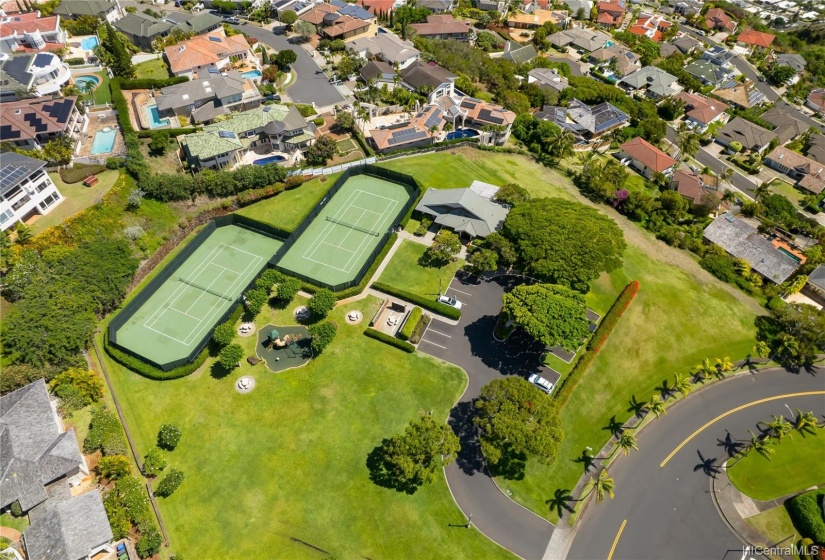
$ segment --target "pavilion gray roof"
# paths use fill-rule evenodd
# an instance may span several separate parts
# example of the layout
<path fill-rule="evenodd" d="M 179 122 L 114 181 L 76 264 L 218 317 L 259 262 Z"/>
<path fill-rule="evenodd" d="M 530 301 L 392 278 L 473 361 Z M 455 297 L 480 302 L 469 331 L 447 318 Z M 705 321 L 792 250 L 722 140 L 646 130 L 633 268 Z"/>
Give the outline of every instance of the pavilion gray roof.
<path fill-rule="evenodd" d="M 704 231 L 704 237 L 709 241 L 723 248 L 734 257 L 743 259 L 749 263 L 753 269 L 765 277 L 778 284 L 784 282 L 798 268 L 799 264 L 773 246 L 770 241 L 758 233 L 757 229 L 738 218 L 726 213 L 714 220 Z"/>
<path fill-rule="evenodd" d="M 825 290 L 825 265 L 820 265 L 808 276 L 808 283 L 816 287 L 821 290 Z"/>
<path fill-rule="evenodd" d="M 673 95 L 678 91 L 671 86 L 677 81 L 676 77 L 657 67 L 653 66 L 647 66 L 626 76 L 618 83 L 626 83 L 634 89 L 638 89 L 646 87 L 652 92 L 662 97 Z"/>
<path fill-rule="evenodd" d="M 76 560 L 85 559 L 93 549 L 109 542 L 114 538 L 103 504 L 100 493 L 95 490 L 56 504 L 35 520 L 24 533 L 24 540 L 29 560 Z"/>
<path fill-rule="evenodd" d="M 538 56 L 538 54 L 534 46 L 530 43 L 522 45 L 513 41 L 508 41 L 505 47 L 505 51 L 501 58 L 512 61 L 517 64 L 521 64 L 529 62 Z"/>
<path fill-rule="evenodd" d="M 50 482 L 72 472 L 85 463 L 78 447 L 74 429 L 61 434 L 46 388 L 45 382 L 41 379 L 0 398 L 0 478 L 0 509 L 18 500 L 23 511 L 27 511 L 47 498 L 44 486 Z"/>
<path fill-rule="evenodd" d="M 186 33 L 192 33 L 196 35 L 206 32 L 221 25 L 223 21 L 220 17 L 210 13 L 204 12 L 183 21 L 177 22 L 176 28 Z"/>
<path fill-rule="evenodd" d="M 540 87 L 547 87 L 555 91 L 560 92 L 569 86 L 569 80 L 555 69 L 545 68 L 535 68 L 528 72 L 529 76 L 533 78 L 538 83 Z"/>
<path fill-rule="evenodd" d="M 233 70 L 224 75 L 220 74 L 210 74 L 208 78 L 190 81 L 162 88 L 161 95 L 156 97 L 158 110 L 162 111 L 182 108 L 200 102 L 205 102 L 210 100 L 224 98 L 235 95 L 243 94 L 245 80 L 239 71 Z"/>
<path fill-rule="evenodd" d="M 492 202 L 468 188 L 456 188 L 452 189 L 428 189 L 417 206 L 416 210 L 433 217 L 435 222 L 458 232 L 464 232 L 474 237 L 484 237 L 498 230 L 504 222 L 509 210 L 502 205 Z"/>

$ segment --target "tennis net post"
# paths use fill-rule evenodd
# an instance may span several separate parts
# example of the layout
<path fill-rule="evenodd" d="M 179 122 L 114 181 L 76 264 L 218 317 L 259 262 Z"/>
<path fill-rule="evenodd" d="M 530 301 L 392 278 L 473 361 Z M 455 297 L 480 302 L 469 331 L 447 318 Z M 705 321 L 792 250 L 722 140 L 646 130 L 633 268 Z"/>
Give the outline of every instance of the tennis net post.
<path fill-rule="evenodd" d="M 355 225 L 333 218 L 329 216 L 326 216 L 325 219 L 330 222 L 348 227 L 355 230 L 374 236 L 378 237 L 381 233 Z"/>
<path fill-rule="evenodd" d="M 197 284 L 180 276 L 178 280 L 190 286 L 194 287 L 211 294 L 233 302 L 235 298 L 230 297 L 226 295 Z"/>

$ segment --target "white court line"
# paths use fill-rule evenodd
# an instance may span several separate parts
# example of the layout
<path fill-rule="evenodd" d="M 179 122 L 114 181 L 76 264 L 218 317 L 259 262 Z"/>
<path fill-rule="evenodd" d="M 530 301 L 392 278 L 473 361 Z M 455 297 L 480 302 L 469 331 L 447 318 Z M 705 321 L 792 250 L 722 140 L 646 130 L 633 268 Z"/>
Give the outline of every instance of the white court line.
<path fill-rule="evenodd" d="M 328 236 L 330 228 L 337 225 L 329 221 L 325 227 L 307 249 L 302 257 L 307 258 L 307 254 L 313 254 L 321 242 L 325 241 Z M 339 209 L 339 211 L 332 217 L 337 219 L 348 206 L 353 197 L 357 195 L 359 191 L 355 190 L 347 200 L 345 205 Z"/>
<path fill-rule="evenodd" d="M 355 252 L 349 249 L 348 249 L 341 246 L 331 244 L 325 241 L 323 244 L 327 245 L 334 248 L 338 250 L 341 250 L 352 253 Z"/>
<path fill-rule="evenodd" d="M 383 223 L 385 214 L 393 209 L 398 204 L 394 200 L 392 205 L 387 205 L 384 210 L 381 214 L 377 222 L 379 225 Z M 364 243 L 367 239 L 366 235 L 357 249 L 359 249 L 359 258 L 363 253 L 363 248 Z M 347 272 L 350 272 L 352 267 L 351 263 L 355 255 L 354 255 L 346 262 L 347 268 Z"/>
<path fill-rule="evenodd" d="M 349 207 L 352 208 L 360 210 L 365 213 L 369 212 L 370 213 L 380 215 L 380 213 L 370 209 L 362 208 L 358 206 L 353 205 Z"/>
<path fill-rule="evenodd" d="M 472 297 L 472 294 L 469 293 L 452 287 L 448 287 L 449 290 L 452 290 L 469 296 Z"/>
<path fill-rule="evenodd" d="M 439 344 L 437 344 L 426 339 L 422 339 L 421 343 L 422 342 L 426 342 L 432 345 L 439 347 L 443 349 L 447 349 L 446 347 Z"/>
<path fill-rule="evenodd" d="M 179 343 L 184 345 L 188 345 L 185 342 L 165 333 L 147 325 L 144 325 L 144 327 L 149 329 L 153 331 Z"/>
<path fill-rule="evenodd" d="M 341 239 L 338 240 L 340 244 L 333 244 L 328 242 L 329 235 L 335 231 L 325 231 L 324 236 L 321 242 L 317 244 L 315 248 L 310 255 L 309 259 L 315 262 L 319 262 L 313 258 L 315 253 L 320 248 L 322 244 L 326 244 L 332 246 L 341 248 L 350 235 L 356 230 L 349 228 L 345 236 Z M 364 191 L 358 189 L 353 193 L 357 195 L 355 201 L 352 201 L 352 196 L 347 201 L 347 206 L 341 208 L 335 218 L 338 219 L 337 216 L 354 207 L 354 203 Z M 364 216 L 363 210 L 356 223 Z M 363 239 L 360 245 L 359 243 L 359 250 L 363 243 Z M 306 253 L 303 257 L 307 258 Z M 344 270 L 344 272 L 348 272 L 348 270 Z M 334 224 L 337 225 L 344 225 L 342 224 Z M 343 270 L 339 268 L 338 270 Z"/>
<path fill-rule="evenodd" d="M 397 201 L 393 199 L 367 191 L 366 191 L 359 189 L 362 192 L 368 195 L 373 196 L 378 198 L 382 198 L 389 201 L 397 203 Z"/>
<path fill-rule="evenodd" d="M 205 294 L 209 293 L 212 295 L 208 290 L 212 290 L 212 289 L 212 285 L 219 279 L 219 275 L 213 274 L 211 282 L 205 286 L 206 290 L 200 287 L 200 282 L 196 283 L 199 284 L 193 287 L 200 289 L 200 293 L 196 299 L 189 306 L 186 310 L 186 314 L 196 305 Z M 237 279 L 240 273 L 235 273 L 237 276 L 233 282 L 233 286 Z M 188 279 L 189 282 L 195 283 L 193 279 Z M 219 290 L 213 290 L 213 291 L 217 292 Z M 208 272 L 208 268 L 206 271 Z"/>
<path fill-rule="evenodd" d="M 192 319 L 194 319 L 200 322 L 201 318 L 190 315 L 173 307 L 170 306 L 167 310 L 168 311 L 173 311 L 180 314 Z"/>
<path fill-rule="evenodd" d="M 432 332 L 439 335 L 449 338 L 452 338 L 452 336 L 440 332 L 430 328 L 428 332 Z"/>

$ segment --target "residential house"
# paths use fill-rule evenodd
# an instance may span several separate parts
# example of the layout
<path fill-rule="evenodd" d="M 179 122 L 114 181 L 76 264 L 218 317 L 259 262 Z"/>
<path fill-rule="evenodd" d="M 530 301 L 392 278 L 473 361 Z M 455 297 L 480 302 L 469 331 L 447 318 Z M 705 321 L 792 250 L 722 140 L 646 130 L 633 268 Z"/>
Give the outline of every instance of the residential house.
<path fill-rule="evenodd" d="M 30 92 L 39 97 L 49 96 L 57 93 L 71 80 L 71 70 L 56 54 L 45 52 L 16 54 L 0 59 L 0 102 L 17 99 L 21 92 Z"/>
<path fill-rule="evenodd" d="M 748 28 L 741 32 L 736 39 L 737 45 L 752 51 L 757 50 L 765 49 L 769 48 L 775 38 L 775 35 L 758 31 Z"/>
<path fill-rule="evenodd" d="M 396 3 L 395 0 L 359 0 L 357 4 L 376 16 L 384 16 L 389 14 L 395 7 Z M 442 0 L 427 0 L 428 2 L 437 3 L 441 3 Z M 443 0 L 445 3 L 450 0 Z M 422 4 L 416 4 L 420 6 Z"/>
<path fill-rule="evenodd" d="M 687 56 L 693 53 L 702 43 L 688 35 L 683 35 L 666 44 L 660 45 L 660 55 L 663 57 L 667 57 L 676 54 Z"/>
<path fill-rule="evenodd" d="M 340 7 L 331 3 L 322 2 L 313 5 L 311 8 L 299 16 L 299 19 L 319 27 L 324 24 L 324 19 L 328 14 L 337 13 Z"/>
<path fill-rule="evenodd" d="M 341 15 L 340 12 L 335 14 L 329 14 L 325 20 L 325 25 L 319 29 L 319 34 L 332 40 L 340 39 L 344 41 L 364 35 L 373 35 L 376 31 L 377 27 L 375 17 L 371 20 L 367 20 L 347 15 Z"/>
<path fill-rule="evenodd" d="M 399 69 L 404 69 L 420 59 L 420 53 L 410 41 L 404 40 L 392 33 L 379 33 L 372 37 L 363 37 L 346 42 L 346 48 L 367 60 L 379 60 L 392 65 L 397 65 Z"/>
<path fill-rule="evenodd" d="M 663 16 L 641 13 L 628 31 L 636 35 L 645 37 L 655 42 L 661 42 L 663 35 L 671 28 L 673 24 L 662 17 Z"/>
<path fill-rule="evenodd" d="M 716 46 L 707 50 L 697 59 L 685 66 L 685 70 L 690 74 L 699 80 L 705 85 L 718 85 L 730 81 L 738 72 L 733 65 L 731 61 L 735 55 L 722 47 Z"/>
<path fill-rule="evenodd" d="M 731 80 L 723 84 L 713 91 L 713 95 L 741 108 L 746 109 L 754 107 L 767 101 L 767 97 L 759 90 L 751 80 L 740 82 L 735 80 Z"/>
<path fill-rule="evenodd" d="M 819 88 L 811 91 L 806 100 L 805 105 L 809 108 L 819 113 L 825 113 L 825 89 Z"/>
<path fill-rule="evenodd" d="M 669 0 L 669 3 L 672 8 L 674 13 L 686 16 L 698 15 L 704 7 L 704 3 L 697 0 Z"/>
<path fill-rule="evenodd" d="M 472 239 L 478 237 L 485 237 L 501 229 L 509 212 L 508 208 L 489 199 L 477 193 L 471 188 L 464 188 L 442 189 L 431 188 L 425 192 L 415 210 L 432 218 L 435 223 L 452 230 L 460 235 Z"/>
<path fill-rule="evenodd" d="M 638 137 L 624 143 L 620 147 L 619 157 L 624 161 L 629 160 L 630 166 L 647 178 L 652 179 L 658 172 L 669 176 L 673 172 L 678 162 L 655 146 L 640 137 Z"/>
<path fill-rule="evenodd" d="M 38 12 L 31 12 L 0 18 L 0 53 L 10 54 L 15 52 L 48 51 L 56 50 L 65 47 L 68 36 L 67 32 L 60 27 L 60 16 L 54 15 L 46 17 L 39 17 Z"/>
<path fill-rule="evenodd" d="M 470 41 L 474 36 L 473 28 L 470 23 L 462 20 L 456 20 L 452 15 L 446 14 L 428 16 L 426 23 L 409 24 L 409 27 L 419 36 L 430 39 L 451 39 L 461 41 Z"/>
<path fill-rule="evenodd" d="M 741 143 L 744 149 L 750 151 L 759 153 L 763 152 L 776 137 L 774 133 L 740 117 L 736 117 L 725 125 L 719 132 L 716 139 L 718 143 L 728 148 L 733 141 Z"/>
<path fill-rule="evenodd" d="M 63 0 L 53 9 L 52 14 L 61 16 L 64 19 L 69 19 L 73 20 L 80 16 L 86 15 L 99 17 L 103 21 L 114 23 L 125 15 L 117 0 Z"/>
<path fill-rule="evenodd" d="M 778 249 L 773 243 L 758 233 L 757 229 L 741 219 L 727 213 L 718 217 L 709 225 L 705 229 L 703 235 L 706 240 L 721 247 L 734 258 L 743 259 L 749 263 L 753 270 L 772 282 L 780 284 L 789 278 L 799 266 L 799 262 Z"/>
<path fill-rule="evenodd" d="M 810 144 L 806 156 L 820 163 L 825 163 L 825 136 L 818 134 L 810 135 Z"/>
<path fill-rule="evenodd" d="M 777 106 L 776 105 L 761 115 L 761 119 L 775 126 L 773 132 L 777 135 L 780 144 L 784 144 L 801 135 L 807 132 L 809 127 L 806 123 L 796 118 L 788 112 Z"/>
<path fill-rule="evenodd" d="M 682 90 L 676 77 L 657 67 L 653 66 L 647 66 L 626 76 L 616 84 L 631 92 L 641 92 L 655 100 L 662 99 L 676 94 Z"/>
<path fill-rule="evenodd" d="M 440 66 L 433 63 L 427 63 L 419 60 L 401 71 L 402 84 L 412 91 L 425 92 L 428 98 L 428 103 L 434 103 L 442 97 L 455 97 L 454 83 L 458 76 Z"/>
<path fill-rule="evenodd" d="M 89 118 L 80 112 L 76 106 L 77 96 L 52 99 L 39 99 L 35 98 L 3 103 L 0 107 L 0 142 L 8 142 L 19 148 L 29 150 L 40 149 L 48 142 L 56 138 L 67 137 L 72 140 L 77 140 L 80 133 L 85 131 Z"/>
<path fill-rule="evenodd" d="M 451 12 L 453 9 L 455 4 L 454 0 L 418 0 L 415 6 L 426 8 L 437 14 Z"/>
<path fill-rule="evenodd" d="M 583 19 L 589 19 L 593 6 L 593 0 L 566 0 L 564 2 L 572 16 L 578 19 L 580 14 L 583 15 Z"/>
<path fill-rule="evenodd" d="M 27 218 L 34 214 L 42 215 L 48 213 L 64 199 L 45 170 L 46 162 L 12 152 L 0 154 L 0 230 L 4 231 L 19 223 L 25 222 Z"/>
<path fill-rule="evenodd" d="M 783 146 L 778 146 L 765 158 L 764 163 L 770 167 L 787 175 L 797 181 L 797 186 L 814 194 L 821 194 L 825 188 L 825 164 L 813 160 Z"/>
<path fill-rule="evenodd" d="M 526 14 L 531 14 L 537 10 L 546 10 L 550 4 L 549 0 L 522 0 L 519 7 L 520 11 Z"/>
<path fill-rule="evenodd" d="M 597 3 L 597 9 L 598 13 L 596 23 L 608 27 L 620 27 L 622 23 L 626 8 L 625 0 L 617 0 L 615 1 L 601 1 Z"/>
<path fill-rule="evenodd" d="M 483 11 L 493 11 L 498 13 L 503 16 L 507 13 L 509 3 L 502 0 L 473 0 L 474 7 Z"/>
<path fill-rule="evenodd" d="M 491 134 L 492 143 L 503 145 L 509 137 L 512 125 L 516 118 L 516 114 L 512 111 L 506 109 L 501 106 L 470 97 L 461 97 L 457 104 L 462 114 L 462 126 L 470 125 L 483 131 L 487 127 L 491 127 L 495 130 Z"/>
<path fill-rule="evenodd" d="M 442 130 L 446 123 L 442 109 L 436 105 L 428 105 L 407 123 L 369 131 L 373 143 L 378 151 L 382 153 L 388 153 L 402 149 L 407 149 L 431 145 Z"/>
<path fill-rule="evenodd" d="M 507 41 L 501 58 L 511 61 L 517 64 L 523 64 L 531 61 L 537 57 L 538 53 L 532 43 L 519 44 L 514 41 Z"/>
<path fill-rule="evenodd" d="M 685 105 L 686 115 L 686 121 L 691 128 L 696 128 L 698 132 L 703 132 L 707 129 L 709 125 L 715 122 L 725 122 L 728 117 L 726 111 L 730 106 L 718 100 L 712 99 L 696 93 L 689 93 L 684 91 L 677 94 L 674 99 L 682 101 Z"/>
<path fill-rule="evenodd" d="M 536 118 L 552 122 L 562 128 L 571 132 L 580 140 L 593 140 L 614 129 L 626 125 L 630 120 L 629 116 L 611 104 L 606 102 L 591 107 L 576 99 L 572 99 L 567 107 L 546 107 L 535 114 Z"/>
<path fill-rule="evenodd" d="M 803 73 L 807 64 L 805 58 L 798 54 L 779 54 L 775 56 L 773 64 L 780 66 L 787 66 L 793 69 L 796 73 L 790 79 L 786 81 L 786 85 L 792 85 L 798 82 L 802 73 Z"/>
<path fill-rule="evenodd" d="M 701 206 L 712 206 L 711 210 L 715 210 L 720 205 L 723 194 L 718 185 L 719 181 L 717 176 L 697 173 L 679 169 L 674 171 L 669 187 L 678 192 L 690 205 L 692 209 Z"/>
<path fill-rule="evenodd" d="M 165 48 L 164 52 L 173 76 L 187 76 L 190 80 L 203 78 L 219 72 L 234 62 L 242 61 L 253 68 L 260 69 L 260 64 L 256 56 L 252 53 L 251 48 L 245 37 L 239 34 L 227 38 L 222 30 L 203 35 L 197 36 Z"/>
<path fill-rule="evenodd" d="M 806 288 L 811 291 L 814 295 L 820 299 L 825 298 L 825 265 L 819 265 L 808 277 Z"/>
<path fill-rule="evenodd" d="M 568 87 L 569 83 L 568 79 L 555 69 L 540 68 L 536 68 L 528 71 L 528 83 L 535 83 L 543 89 L 558 93 Z"/>
<path fill-rule="evenodd" d="M 235 111 L 242 111 L 254 108 L 260 104 L 261 96 L 254 82 L 243 77 L 240 72 L 234 70 L 221 74 L 213 74 L 206 78 L 186 82 L 162 88 L 160 95 L 155 97 L 160 118 L 183 116 L 197 123 L 207 123 L 219 116 L 227 115 Z"/>
<path fill-rule="evenodd" d="M 525 6 L 530 6 L 531 11 L 527 12 L 515 13 L 507 19 L 507 25 L 512 28 L 527 29 L 535 29 L 547 23 L 551 23 L 557 26 L 562 27 L 568 23 L 569 19 L 567 12 L 555 10 L 549 10 L 541 8 L 536 8 L 533 0 L 525 0 L 530 3 Z"/>
<path fill-rule="evenodd" d="M 206 126 L 202 131 L 183 136 L 180 143 L 189 165 L 197 169 L 230 167 L 240 162 L 243 154 L 252 149 L 262 147 L 293 154 L 311 145 L 315 139 L 315 125 L 306 121 L 295 107 L 275 104 L 262 106 L 236 115 L 229 119 Z"/>
<path fill-rule="evenodd" d="M 130 42 L 147 51 L 152 50 L 152 44 L 156 39 L 164 37 L 168 35 L 175 26 L 167 21 L 157 19 L 149 15 L 138 12 L 136 13 L 127 13 L 125 16 L 114 23 L 114 27 L 128 38 Z"/>
<path fill-rule="evenodd" d="M 359 74 L 363 82 L 368 83 L 372 81 L 376 83 L 394 83 L 398 74 L 391 65 L 381 60 L 369 62 L 359 70 Z"/>
<path fill-rule="evenodd" d="M 585 52 L 591 53 L 599 49 L 614 43 L 613 38 L 609 35 L 600 31 L 584 28 L 572 28 L 552 34 L 548 38 L 552 45 L 558 48 L 570 46 Z"/>
<path fill-rule="evenodd" d="M 174 23 L 176 29 L 184 33 L 195 35 L 199 35 L 211 32 L 222 28 L 223 23 L 223 19 L 213 14 L 204 12 L 193 16 L 186 15 L 185 19 L 180 17 L 186 14 L 172 12 L 166 16 L 167 21 Z M 173 17 L 173 14 L 178 17 Z"/>
<path fill-rule="evenodd" d="M 590 70 L 601 73 L 614 81 L 618 81 L 618 79 L 633 73 L 642 68 L 641 57 L 620 43 L 616 43 L 609 46 L 600 48 L 594 51 L 590 54 L 590 58 L 597 66 Z"/>
<path fill-rule="evenodd" d="M 732 34 L 736 28 L 736 23 L 725 11 L 720 8 L 711 8 L 705 15 L 705 23 L 708 29 L 715 31 L 725 31 Z"/>

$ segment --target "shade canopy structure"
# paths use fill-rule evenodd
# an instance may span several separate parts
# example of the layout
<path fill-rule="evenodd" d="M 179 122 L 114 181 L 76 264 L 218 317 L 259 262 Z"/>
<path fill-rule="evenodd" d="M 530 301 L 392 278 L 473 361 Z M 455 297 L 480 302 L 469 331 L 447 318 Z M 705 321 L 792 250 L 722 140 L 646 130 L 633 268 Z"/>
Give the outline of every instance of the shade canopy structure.
<path fill-rule="evenodd" d="M 274 329 L 272 329 L 268 334 L 268 338 L 271 340 L 276 340 L 274 339 L 280 338 L 280 334 L 278 330 Z"/>

